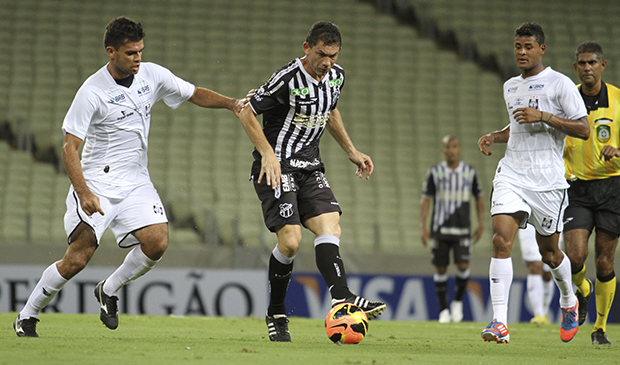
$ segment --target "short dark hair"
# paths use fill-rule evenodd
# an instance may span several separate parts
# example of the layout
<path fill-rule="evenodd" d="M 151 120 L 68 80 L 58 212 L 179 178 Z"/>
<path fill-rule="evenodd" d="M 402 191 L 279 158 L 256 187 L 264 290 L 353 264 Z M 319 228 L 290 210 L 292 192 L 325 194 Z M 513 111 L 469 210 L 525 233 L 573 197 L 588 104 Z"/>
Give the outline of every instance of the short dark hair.
<path fill-rule="evenodd" d="M 539 24 L 531 22 L 524 23 L 515 30 L 515 38 L 524 36 L 527 37 L 534 37 L 540 46 L 545 44 L 545 36 L 544 32 L 542 28 Z"/>
<path fill-rule="evenodd" d="M 593 41 L 585 41 L 578 46 L 576 50 L 575 55 L 576 61 L 580 54 L 587 53 L 591 53 L 595 54 L 599 61 L 603 61 L 604 59 L 603 49 L 602 48 L 597 42 Z"/>
<path fill-rule="evenodd" d="M 111 46 L 117 50 L 122 46 L 128 42 L 138 42 L 144 38 L 145 36 L 141 23 L 135 21 L 124 16 L 122 16 L 112 20 L 107 24 L 104 39 L 104 48 Z"/>
<path fill-rule="evenodd" d="M 334 45 L 341 46 L 342 42 L 341 35 L 338 26 L 330 22 L 322 21 L 315 23 L 311 28 L 307 36 L 306 41 L 311 48 L 322 41 L 324 45 Z"/>

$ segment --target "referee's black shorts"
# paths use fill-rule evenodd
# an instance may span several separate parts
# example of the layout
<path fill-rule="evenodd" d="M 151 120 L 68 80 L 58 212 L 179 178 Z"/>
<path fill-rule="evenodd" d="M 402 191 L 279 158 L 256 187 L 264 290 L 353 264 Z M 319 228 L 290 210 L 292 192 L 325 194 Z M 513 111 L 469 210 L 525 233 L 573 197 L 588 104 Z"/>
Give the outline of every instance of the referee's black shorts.
<path fill-rule="evenodd" d="M 259 185 L 255 180 L 254 187 L 257 194 L 262 203 L 262 208 L 265 224 L 270 231 L 275 232 L 276 227 L 283 225 L 299 225 L 309 218 L 323 214 L 333 212 L 341 213 L 340 207 L 322 171 L 303 171 L 299 172 L 282 174 L 281 188 L 276 192 L 267 183 L 264 177 Z"/>
<path fill-rule="evenodd" d="M 564 214 L 564 231 L 568 231 L 574 229 L 585 229 L 591 231 L 595 226 L 620 236 L 620 176 L 617 176 L 604 179 L 587 181 L 579 180 L 570 183 L 570 187 L 568 190 L 569 204 Z"/>

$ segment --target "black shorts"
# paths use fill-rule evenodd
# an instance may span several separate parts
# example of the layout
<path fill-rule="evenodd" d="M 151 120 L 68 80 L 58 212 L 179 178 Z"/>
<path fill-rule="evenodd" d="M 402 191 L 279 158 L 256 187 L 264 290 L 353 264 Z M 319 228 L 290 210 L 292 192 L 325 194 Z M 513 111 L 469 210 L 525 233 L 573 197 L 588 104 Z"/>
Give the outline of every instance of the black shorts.
<path fill-rule="evenodd" d="M 585 181 L 579 180 L 570 183 L 570 187 L 568 190 L 569 204 L 564 213 L 564 231 L 568 231 L 574 229 L 585 229 L 591 231 L 595 226 L 620 236 L 620 177 L 616 176 L 605 179 Z"/>
<path fill-rule="evenodd" d="M 300 225 L 307 219 L 324 213 L 337 212 L 341 214 L 341 209 L 322 171 L 306 171 L 282 174 L 281 188 L 274 190 L 266 184 L 266 178 L 259 185 L 255 180 L 254 187 L 261 202 L 265 224 L 270 231 L 275 232 L 276 227 L 283 225 Z"/>
<path fill-rule="evenodd" d="M 470 259 L 472 244 L 471 238 L 466 236 L 447 236 L 436 236 L 431 239 L 431 246 L 432 264 L 436 267 L 447 267 L 450 262 L 449 254 L 451 249 L 453 252 L 453 259 L 455 264 L 464 263 L 468 263 Z"/>

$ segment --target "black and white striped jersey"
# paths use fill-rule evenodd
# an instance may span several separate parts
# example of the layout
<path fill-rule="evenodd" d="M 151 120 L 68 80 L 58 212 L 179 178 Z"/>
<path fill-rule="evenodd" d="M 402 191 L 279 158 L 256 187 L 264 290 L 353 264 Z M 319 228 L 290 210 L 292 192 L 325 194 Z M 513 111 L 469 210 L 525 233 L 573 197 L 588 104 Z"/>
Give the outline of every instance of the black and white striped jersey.
<path fill-rule="evenodd" d="M 325 130 L 330 113 L 335 108 L 344 83 L 345 73 L 339 65 L 335 64 L 329 72 L 321 81 L 317 81 L 306 72 L 298 57 L 273 74 L 266 83 L 257 90 L 250 100 L 250 104 L 255 114 L 263 114 L 263 131 L 268 141 L 274 149 L 276 156 L 281 164 L 282 173 L 288 173 L 300 170 L 312 171 L 317 170 L 324 170 L 319 151 L 319 141 Z M 257 162 L 260 170 L 261 154 L 254 150 L 255 167 Z"/>
<path fill-rule="evenodd" d="M 422 191 L 423 196 L 432 197 L 434 201 L 431 228 L 431 233 L 434 237 L 438 235 L 445 236 L 470 236 L 470 199 L 472 195 L 476 197 L 480 196 L 481 190 L 478 183 L 475 169 L 471 166 L 461 161 L 457 168 L 452 170 L 445 161 L 430 168 L 423 186 Z"/>

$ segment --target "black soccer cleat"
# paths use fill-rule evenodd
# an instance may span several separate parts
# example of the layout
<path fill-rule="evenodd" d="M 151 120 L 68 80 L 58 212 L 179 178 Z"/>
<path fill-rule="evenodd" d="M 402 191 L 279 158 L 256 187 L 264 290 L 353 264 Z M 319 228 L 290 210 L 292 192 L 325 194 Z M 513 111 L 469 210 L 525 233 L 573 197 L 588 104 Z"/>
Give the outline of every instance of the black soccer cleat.
<path fill-rule="evenodd" d="M 33 317 L 21 320 L 18 315 L 13 324 L 14 329 L 18 337 L 39 337 L 36 331 L 36 326 L 39 319 Z"/>
<path fill-rule="evenodd" d="M 115 296 L 107 296 L 103 291 L 103 287 L 104 281 L 99 282 L 95 288 L 94 294 L 101 307 L 100 314 L 100 319 L 106 327 L 113 330 L 118 327 L 118 308 L 117 303 L 119 298 Z"/>
<path fill-rule="evenodd" d="M 266 315 L 265 319 L 268 327 L 269 335 L 269 340 L 277 342 L 291 342 L 290 334 L 288 328 L 288 324 L 289 320 L 286 316 L 281 314 L 272 316 Z"/>
<path fill-rule="evenodd" d="M 580 327 L 585 322 L 587 318 L 588 308 L 588 304 L 590 300 L 593 290 L 593 284 L 588 278 L 584 279 L 589 283 L 590 287 L 590 291 L 588 295 L 584 297 L 577 289 L 576 296 L 579 302 L 578 315 L 578 322 Z"/>
<path fill-rule="evenodd" d="M 591 333 L 592 344 L 595 345 L 609 345 L 611 344 L 602 328 L 600 328 L 595 331 Z"/>
<path fill-rule="evenodd" d="M 383 312 L 386 308 L 386 304 L 382 302 L 378 301 L 369 301 L 359 296 L 353 295 L 352 296 L 344 299 L 332 299 L 332 307 L 342 303 L 350 303 L 355 305 L 362 309 L 366 314 L 369 320 L 375 318 Z"/>

